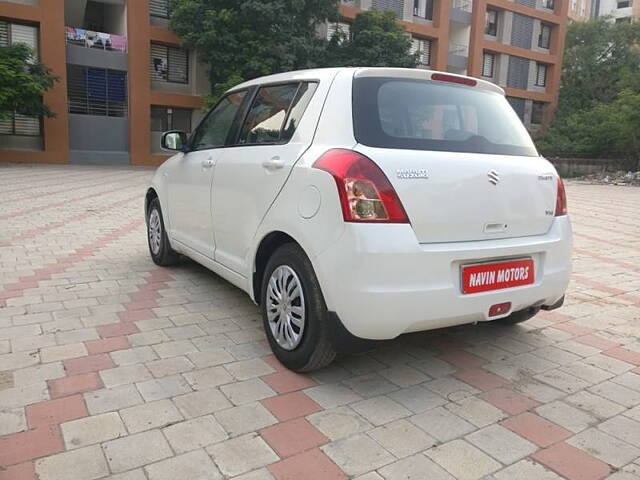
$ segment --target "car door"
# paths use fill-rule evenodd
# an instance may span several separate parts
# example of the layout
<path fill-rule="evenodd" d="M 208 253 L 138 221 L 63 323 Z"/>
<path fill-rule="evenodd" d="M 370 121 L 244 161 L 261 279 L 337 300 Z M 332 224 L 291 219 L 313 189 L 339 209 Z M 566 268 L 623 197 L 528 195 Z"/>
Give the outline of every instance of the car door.
<path fill-rule="evenodd" d="M 287 178 L 294 164 L 311 143 L 317 119 L 308 118 L 306 128 L 300 128 L 304 113 L 318 86 L 318 82 L 292 82 L 261 86 L 255 94 L 234 146 L 226 151 L 216 167 L 213 192 L 214 211 L 213 215 L 216 240 L 215 260 L 242 275 L 248 275 L 246 257 L 253 237 L 259 225 Z"/>
<path fill-rule="evenodd" d="M 175 164 L 169 175 L 168 186 L 168 202 L 170 214 L 170 234 L 173 239 L 210 258 L 214 259 L 215 243 L 211 210 L 211 189 L 216 170 L 216 165 L 224 151 L 233 125 L 243 106 L 247 91 L 240 91 L 225 95 L 198 126 L 190 140 L 187 150 Z"/>

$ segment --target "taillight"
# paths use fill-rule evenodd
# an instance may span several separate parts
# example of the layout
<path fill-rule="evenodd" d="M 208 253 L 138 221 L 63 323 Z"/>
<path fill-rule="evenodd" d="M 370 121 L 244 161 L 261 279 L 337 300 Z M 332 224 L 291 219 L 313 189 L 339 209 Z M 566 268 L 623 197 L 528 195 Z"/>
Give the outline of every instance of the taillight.
<path fill-rule="evenodd" d="M 560 216 L 567 215 L 567 201 L 565 188 L 562 180 L 558 175 L 558 182 L 556 203 L 555 216 Z"/>
<path fill-rule="evenodd" d="M 407 215 L 396 193 L 388 179 L 383 172 L 375 163 L 365 156 L 351 150 L 339 149 L 334 149 L 327 152 L 314 163 L 314 167 L 329 172 L 334 178 L 337 185 L 344 221 L 352 222 L 408 223 Z"/>

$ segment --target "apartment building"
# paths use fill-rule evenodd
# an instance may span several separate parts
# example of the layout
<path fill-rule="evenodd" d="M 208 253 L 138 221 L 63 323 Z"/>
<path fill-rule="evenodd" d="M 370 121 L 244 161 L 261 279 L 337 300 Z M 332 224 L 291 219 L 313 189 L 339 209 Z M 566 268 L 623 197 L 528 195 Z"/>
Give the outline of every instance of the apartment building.
<path fill-rule="evenodd" d="M 597 1 L 598 0 L 570 0 L 569 11 L 568 15 L 569 19 L 574 21 L 583 22 L 587 21 L 591 18 L 593 14 L 592 9 Z"/>
<path fill-rule="evenodd" d="M 209 82 L 206 68 L 198 63 L 196 52 L 181 49 L 179 38 L 168 30 L 166 0 L 15 0 L 0 2 L 0 45 L 23 42 L 32 46 L 41 60 L 61 79 L 45 96 L 45 101 L 58 116 L 49 120 L 18 115 L 0 123 L 0 161 L 21 162 L 157 165 L 167 157 L 159 148 L 160 132 L 171 129 L 190 131 L 202 115 L 202 95 L 209 93 Z"/>
<path fill-rule="evenodd" d="M 640 21 L 640 0 L 591 0 L 593 4 L 592 13 L 592 17 L 608 17 L 613 21 L 619 23 L 636 21 Z"/>
<path fill-rule="evenodd" d="M 210 93 L 206 67 L 198 63 L 196 52 L 181 49 L 179 38 L 168 30 L 167 0 L 0 0 L 0 44 L 24 42 L 32 46 L 41 60 L 61 79 L 45 96 L 45 101 L 58 116 L 42 119 L 17 115 L 0 123 L 0 161 L 23 162 L 158 165 L 167 157 L 159 147 L 160 132 L 171 129 L 191 130 L 202 116 L 202 95 Z M 557 100 L 565 30 L 570 0 L 341 0 L 341 23 L 325 26 L 329 37 L 335 29 L 349 30 L 349 23 L 364 9 L 393 10 L 412 38 L 414 51 L 420 52 L 421 67 L 481 77 L 505 87 L 510 103 L 528 128 L 535 130 L 549 119 Z"/>
<path fill-rule="evenodd" d="M 528 128 L 534 131 L 549 120 L 557 103 L 565 34 L 570 0 L 342 0 L 340 8 L 342 23 L 328 28 L 328 36 L 337 28 L 349 31 L 349 24 L 360 11 L 367 9 L 393 10 L 413 40 L 414 51 L 420 52 L 421 67 L 474 76 L 494 82 L 505 89 L 510 103 Z"/>

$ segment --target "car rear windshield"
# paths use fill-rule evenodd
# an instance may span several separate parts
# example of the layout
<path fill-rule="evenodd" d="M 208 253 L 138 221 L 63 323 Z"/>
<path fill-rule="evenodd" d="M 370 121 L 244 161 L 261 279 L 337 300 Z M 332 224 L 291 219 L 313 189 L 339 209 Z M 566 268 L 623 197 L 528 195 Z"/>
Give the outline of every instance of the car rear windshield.
<path fill-rule="evenodd" d="M 353 96 L 354 131 L 357 142 L 368 146 L 384 148 L 530 156 L 539 156 L 528 133 L 506 99 L 501 94 L 477 88 L 424 80 L 372 77 L 363 77 L 354 79 Z"/>

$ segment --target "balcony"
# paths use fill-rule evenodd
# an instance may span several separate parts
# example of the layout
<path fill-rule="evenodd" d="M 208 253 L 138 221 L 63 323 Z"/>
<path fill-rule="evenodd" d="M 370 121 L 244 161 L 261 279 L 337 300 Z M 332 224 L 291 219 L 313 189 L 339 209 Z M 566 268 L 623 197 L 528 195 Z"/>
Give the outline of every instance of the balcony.
<path fill-rule="evenodd" d="M 468 57 L 468 45 L 456 43 L 449 43 L 448 62 L 448 66 L 457 69 L 466 69 L 467 65 Z"/>
<path fill-rule="evenodd" d="M 126 71 L 128 69 L 127 54 L 127 39 L 125 36 L 93 31 L 72 27 L 65 27 L 67 59 L 67 64 Z"/>
<path fill-rule="evenodd" d="M 467 24 L 471 24 L 472 16 L 472 0 L 453 0 L 451 10 L 451 21 L 457 23 Z"/>
<path fill-rule="evenodd" d="M 74 45 L 83 47 L 109 51 L 127 52 L 127 38 L 124 36 L 101 32 L 97 32 L 66 26 L 65 31 L 66 41 L 67 45 Z"/>

